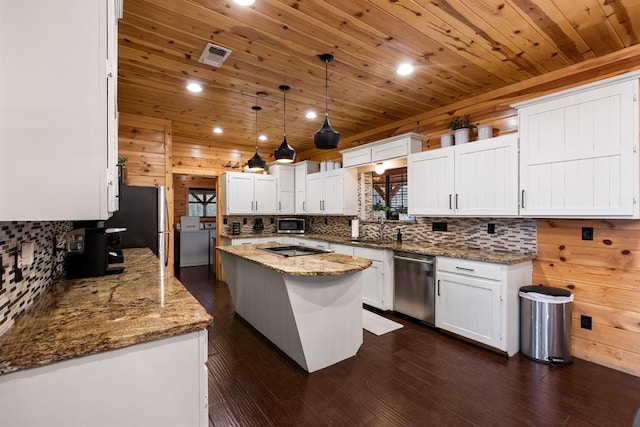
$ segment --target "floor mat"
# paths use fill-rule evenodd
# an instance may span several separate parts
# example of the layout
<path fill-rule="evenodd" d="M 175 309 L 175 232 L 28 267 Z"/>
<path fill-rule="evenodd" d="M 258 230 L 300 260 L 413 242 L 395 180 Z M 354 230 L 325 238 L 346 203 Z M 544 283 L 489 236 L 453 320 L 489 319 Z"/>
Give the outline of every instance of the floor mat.
<path fill-rule="evenodd" d="M 363 328 L 368 331 L 378 336 L 398 329 L 403 327 L 403 325 L 399 323 L 390 320 L 371 312 L 363 308 Z"/>

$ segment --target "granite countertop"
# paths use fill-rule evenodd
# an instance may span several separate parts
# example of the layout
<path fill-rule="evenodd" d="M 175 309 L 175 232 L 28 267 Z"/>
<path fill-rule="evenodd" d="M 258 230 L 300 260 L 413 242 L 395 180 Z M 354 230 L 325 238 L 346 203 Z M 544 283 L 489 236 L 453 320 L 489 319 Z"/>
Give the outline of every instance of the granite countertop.
<path fill-rule="evenodd" d="M 284 237 L 287 236 L 305 238 L 360 247 L 366 247 L 376 249 L 387 249 L 399 252 L 404 252 L 436 256 L 442 256 L 497 263 L 511 265 L 532 260 L 536 258 L 536 254 L 527 254 L 505 251 L 493 251 L 481 249 L 448 245 L 440 245 L 429 242 L 407 242 L 399 243 L 389 240 L 380 241 L 376 239 L 366 239 L 352 240 L 350 236 L 348 237 L 309 233 L 297 235 L 293 235 L 272 233 L 263 233 L 261 234 L 251 234 L 235 235 L 225 234 L 221 237 L 232 239 L 243 238 L 271 237 L 276 236 Z"/>
<path fill-rule="evenodd" d="M 35 302 L 0 339 L 0 375 L 11 372 L 170 337 L 203 329 L 212 322 L 212 318 L 182 284 L 174 277 L 160 278 L 159 260 L 150 249 L 124 249 L 125 270 L 122 274 L 91 278 L 58 281 L 37 298 Z"/>
<path fill-rule="evenodd" d="M 261 250 L 261 248 L 269 247 L 273 247 L 275 244 L 260 244 L 256 245 L 222 246 L 217 247 L 218 251 L 228 253 L 242 258 L 254 263 L 273 270 L 287 276 L 327 276 L 342 275 L 363 270 L 369 267 L 372 262 L 367 259 L 331 253 L 324 253 L 311 255 L 292 257 L 286 257 L 274 254 Z"/>

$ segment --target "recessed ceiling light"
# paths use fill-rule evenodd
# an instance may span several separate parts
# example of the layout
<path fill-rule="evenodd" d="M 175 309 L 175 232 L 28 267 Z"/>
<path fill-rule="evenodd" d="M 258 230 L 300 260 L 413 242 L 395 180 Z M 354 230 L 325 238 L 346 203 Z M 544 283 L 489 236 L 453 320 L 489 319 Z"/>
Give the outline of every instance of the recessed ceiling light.
<path fill-rule="evenodd" d="M 189 82 L 186 87 L 190 92 L 197 93 L 202 91 L 202 87 L 200 84 L 193 82 Z"/>
<path fill-rule="evenodd" d="M 318 116 L 317 115 L 314 111 L 308 111 L 307 113 L 306 111 L 305 117 L 308 119 L 314 119 Z"/>
<path fill-rule="evenodd" d="M 266 141 L 268 139 L 266 135 L 260 135 L 258 139 L 261 141 Z"/>
<path fill-rule="evenodd" d="M 250 6 L 254 4 L 255 2 L 255 0 L 234 0 L 235 3 L 242 6 Z"/>
<path fill-rule="evenodd" d="M 218 127 L 214 127 L 213 129 L 213 133 L 218 134 L 222 134 L 223 132 L 222 128 Z"/>
<path fill-rule="evenodd" d="M 412 64 L 408 63 L 402 63 L 404 64 L 400 64 L 396 70 L 397 75 L 405 76 L 411 74 L 414 70 L 414 68 Z"/>

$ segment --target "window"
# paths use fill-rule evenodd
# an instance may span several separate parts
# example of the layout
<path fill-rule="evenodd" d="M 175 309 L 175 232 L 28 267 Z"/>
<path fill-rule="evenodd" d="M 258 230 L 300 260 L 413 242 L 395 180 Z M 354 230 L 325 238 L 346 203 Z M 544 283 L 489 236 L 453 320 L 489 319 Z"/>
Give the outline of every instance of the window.
<path fill-rule="evenodd" d="M 188 216 L 209 217 L 216 217 L 216 189 L 189 188 L 188 205 Z"/>
<path fill-rule="evenodd" d="M 379 208 L 385 208 L 387 219 L 398 219 L 400 213 L 406 213 L 406 208 L 408 204 L 407 177 L 407 168 L 400 168 L 387 170 L 384 174 L 378 175 L 374 173 L 372 177 L 373 185 L 373 205 Z"/>

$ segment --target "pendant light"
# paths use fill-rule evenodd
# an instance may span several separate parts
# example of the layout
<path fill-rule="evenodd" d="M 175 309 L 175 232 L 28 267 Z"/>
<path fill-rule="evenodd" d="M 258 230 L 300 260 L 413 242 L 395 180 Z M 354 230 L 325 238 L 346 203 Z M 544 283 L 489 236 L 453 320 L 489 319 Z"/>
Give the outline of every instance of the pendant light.
<path fill-rule="evenodd" d="M 274 151 L 274 155 L 276 162 L 281 163 L 290 163 L 294 161 L 295 157 L 295 150 L 288 143 L 286 137 L 286 92 L 290 90 L 290 87 L 286 85 L 280 85 L 279 88 L 283 93 L 283 108 L 284 112 L 283 125 L 283 139 L 281 145 Z"/>
<path fill-rule="evenodd" d="M 259 172 L 263 171 L 266 167 L 266 161 L 259 155 L 258 148 L 258 113 L 262 108 L 258 105 L 251 107 L 253 111 L 255 111 L 256 136 L 255 152 L 252 158 L 248 162 L 248 166 L 250 171 L 255 172 Z"/>
<path fill-rule="evenodd" d="M 322 127 L 314 133 L 313 138 L 316 149 L 334 149 L 338 147 L 340 136 L 339 132 L 335 131 L 330 125 L 328 115 L 328 63 L 334 59 L 333 55 L 329 54 L 318 55 L 319 59 L 325 63 L 325 119 Z"/>

